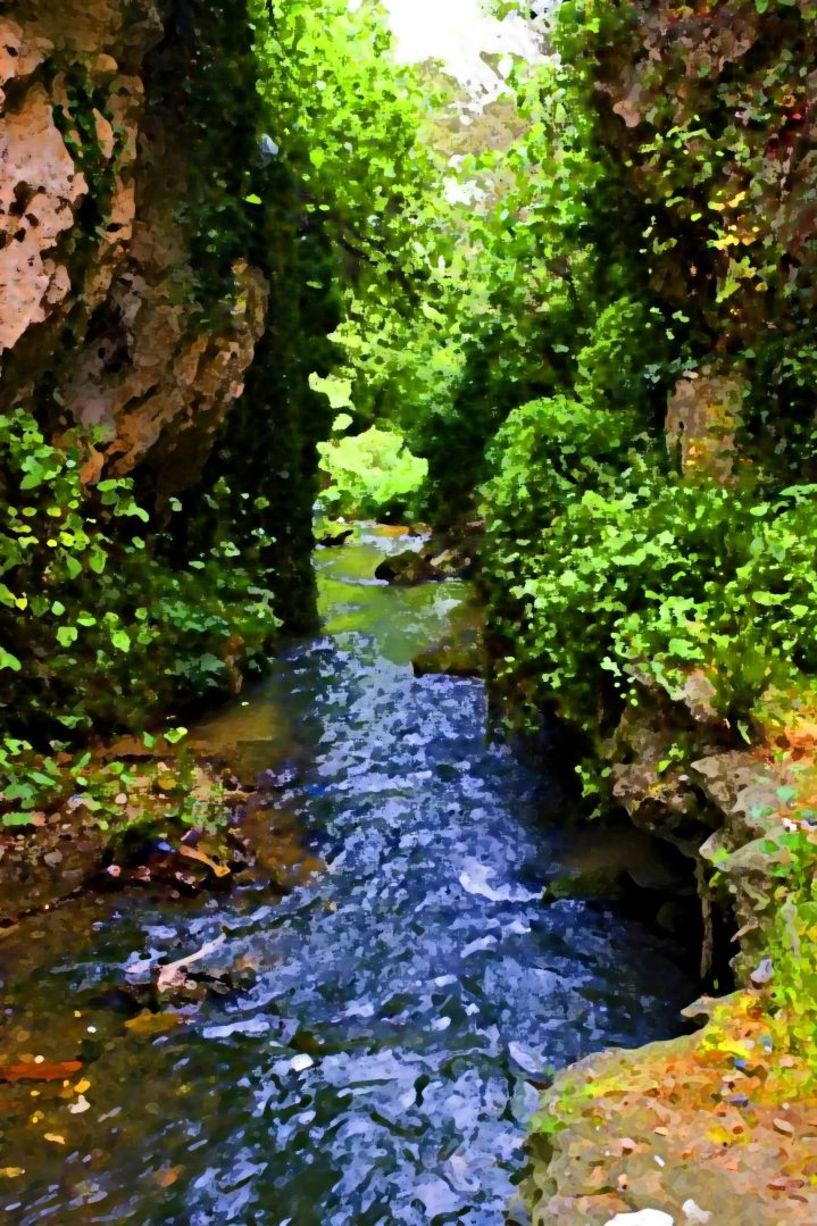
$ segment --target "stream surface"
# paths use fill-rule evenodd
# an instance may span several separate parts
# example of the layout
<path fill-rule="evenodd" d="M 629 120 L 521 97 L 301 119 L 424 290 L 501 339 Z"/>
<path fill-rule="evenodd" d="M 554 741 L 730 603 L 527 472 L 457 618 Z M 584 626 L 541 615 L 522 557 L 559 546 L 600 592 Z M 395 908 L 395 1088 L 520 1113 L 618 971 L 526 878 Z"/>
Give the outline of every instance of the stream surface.
<path fill-rule="evenodd" d="M 413 677 L 409 658 L 443 630 L 468 590 L 458 581 L 403 590 L 379 585 L 370 578 L 384 551 L 407 542 L 365 534 L 361 543 L 318 554 L 325 633 L 287 649 L 257 692 L 206 724 L 199 734 L 232 754 L 242 772 L 278 771 L 274 804 L 297 823 L 306 852 L 325 864 L 278 902 L 256 887 L 183 904 L 131 894 L 87 901 L 34 921 L 2 946 L 4 1049 L 52 1060 L 83 1054 L 84 1093 L 45 1086 L 31 1095 L 28 1122 L 4 1130 L 0 1163 L 0 1210 L 10 1222 L 340 1226 L 346 1224 L 503 1223 L 513 1202 L 526 1126 L 549 1071 L 609 1044 L 632 1046 L 677 1032 L 677 1011 L 695 992 L 667 949 L 640 925 L 604 908 L 568 901 L 544 908 L 540 893 L 560 854 L 560 835 L 541 818 L 550 783 L 534 776 L 502 745 L 485 743 L 485 691 L 480 681 Z M 217 956 L 244 969 L 240 987 L 192 1006 L 185 1025 L 166 1034 L 142 1036 L 124 1028 L 129 989 L 155 966 L 189 954 L 223 933 L 227 938 Z"/>

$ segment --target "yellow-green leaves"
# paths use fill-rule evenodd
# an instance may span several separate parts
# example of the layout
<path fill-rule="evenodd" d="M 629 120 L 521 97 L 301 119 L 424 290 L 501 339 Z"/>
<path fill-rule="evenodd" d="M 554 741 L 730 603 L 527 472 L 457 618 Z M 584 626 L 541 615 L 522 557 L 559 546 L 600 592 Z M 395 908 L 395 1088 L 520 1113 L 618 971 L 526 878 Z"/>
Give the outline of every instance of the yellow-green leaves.
<path fill-rule="evenodd" d="M 0 670 L 8 669 L 17 672 L 21 671 L 22 665 L 18 657 L 1 646 L 0 647 Z"/>
<path fill-rule="evenodd" d="M 320 499 L 321 508 L 330 515 L 371 517 L 392 510 L 411 514 L 411 510 L 428 471 L 427 462 L 413 455 L 398 432 L 373 427 L 360 434 L 337 438 L 319 445 L 322 470 L 329 482 Z"/>
<path fill-rule="evenodd" d="M 314 373 L 309 376 L 309 385 L 311 389 L 326 396 L 333 410 L 339 410 L 353 407 L 351 396 L 352 390 L 352 380 L 333 375 L 326 377 L 322 377 Z"/>
<path fill-rule="evenodd" d="M 230 675 L 225 660 L 261 659 L 279 623 L 272 608 L 272 595 L 244 563 L 242 550 L 225 535 L 204 559 L 194 557 L 181 573 L 158 558 L 155 527 L 149 540 L 133 534 L 133 520 L 150 525 L 150 514 L 136 502 L 131 480 L 105 477 L 90 490 L 81 488 L 81 459 L 94 440 L 77 432 L 63 434 L 60 447 L 45 442 L 31 414 L 20 410 L 0 418 L 0 546 L 0 736 L 3 732 L 3 710 L 19 728 L 35 728 L 40 738 L 79 736 L 96 720 L 111 732 L 118 728 L 137 730 L 169 705 L 192 694 L 214 694 L 229 687 Z"/>

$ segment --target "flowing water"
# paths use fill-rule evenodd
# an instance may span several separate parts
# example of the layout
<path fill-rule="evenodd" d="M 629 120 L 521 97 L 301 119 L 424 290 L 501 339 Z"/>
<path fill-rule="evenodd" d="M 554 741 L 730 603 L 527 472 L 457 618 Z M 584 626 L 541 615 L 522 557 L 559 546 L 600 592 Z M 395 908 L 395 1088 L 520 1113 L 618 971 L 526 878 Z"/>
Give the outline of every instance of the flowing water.
<path fill-rule="evenodd" d="M 228 747 L 241 771 L 277 770 L 274 809 L 295 822 L 315 870 L 280 901 L 251 886 L 222 898 L 173 903 L 145 895 L 86 901 L 29 923 L 3 946 L 5 1028 L 0 1032 L 5 1056 L 84 1060 L 70 1086 L 0 1087 L 0 1210 L 17 1223 L 255 1224 L 502 1223 L 509 1212 L 526 1126 L 548 1071 L 608 1044 L 634 1045 L 675 1031 L 678 1008 L 694 991 L 665 949 L 639 925 L 608 910 L 568 901 L 545 908 L 539 898 L 559 852 L 559 837 L 540 817 L 550 781 L 535 778 L 502 746 L 485 742 L 485 696 L 481 682 L 438 677 L 414 679 L 409 658 L 441 630 L 467 593 L 459 582 L 408 589 L 386 588 L 370 579 L 383 550 L 407 544 L 372 536 L 351 547 L 319 554 L 325 634 L 287 649 L 254 696 L 207 724 L 199 735 Z M 140 1034 L 125 1025 L 132 990 L 155 966 L 194 951 L 223 934 L 227 938 L 213 957 L 233 967 L 235 984 L 188 1007 L 185 1024 L 164 1034 Z M 19 1093 L 29 1096 L 21 1118 Z"/>

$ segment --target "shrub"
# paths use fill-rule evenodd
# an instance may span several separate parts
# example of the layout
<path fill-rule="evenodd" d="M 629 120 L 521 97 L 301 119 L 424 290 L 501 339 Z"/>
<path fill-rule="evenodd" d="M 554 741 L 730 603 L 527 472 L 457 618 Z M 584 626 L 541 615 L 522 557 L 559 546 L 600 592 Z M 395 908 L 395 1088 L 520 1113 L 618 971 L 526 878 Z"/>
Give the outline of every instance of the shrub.
<path fill-rule="evenodd" d="M 320 498 L 321 507 L 331 516 L 353 516 L 370 517 L 411 513 L 428 471 L 428 462 L 413 456 L 399 432 L 373 427 L 360 434 L 342 437 L 318 444 L 322 471 L 328 483 Z"/>
<path fill-rule="evenodd" d="M 679 695 L 692 668 L 702 671 L 714 686 L 716 707 L 734 724 L 750 719 L 754 705 L 771 686 L 783 686 L 816 669 L 817 587 L 813 564 L 817 543 L 817 487 L 798 487 L 767 500 L 753 483 L 726 485 L 659 475 L 641 459 L 614 477 L 603 470 L 593 474 L 595 488 L 575 487 L 557 508 L 560 476 L 547 475 L 541 494 L 528 476 L 536 500 L 529 498 L 525 531 L 509 551 L 519 506 L 511 472 L 502 471 L 492 485 L 490 530 L 492 606 L 496 633 L 516 646 L 498 665 L 499 686 L 531 715 L 544 695 L 553 695 L 562 714 L 592 731 L 601 706 L 614 714 L 634 694 L 634 672 L 649 675 L 672 695 Z"/>
<path fill-rule="evenodd" d="M 110 733 L 118 728 L 138 729 L 172 705 L 228 689 L 235 678 L 234 661 L 262 654 L 277 625 L 268 592 L 256 586 L 247 571 L 235 562 L 239 551 L 231 541 L 224 541 L 205 558 L 195 558 L 178 571 L 170 568 L 156 551 L 161 541 L 154 533 L 149 544 L 139 532 L 151 517 L 135 502 L 131 480 L 113 477 L 86 489 L 81 473 L 94 441 L 77 431 L 68 432 L 57 445 L 47 441 L 32 415 L 19 409 L 0 421 L 0 730 L 14 726 L 15 735 L 42 742 L 50 736 L 78 733 L 100 722 Z"/>

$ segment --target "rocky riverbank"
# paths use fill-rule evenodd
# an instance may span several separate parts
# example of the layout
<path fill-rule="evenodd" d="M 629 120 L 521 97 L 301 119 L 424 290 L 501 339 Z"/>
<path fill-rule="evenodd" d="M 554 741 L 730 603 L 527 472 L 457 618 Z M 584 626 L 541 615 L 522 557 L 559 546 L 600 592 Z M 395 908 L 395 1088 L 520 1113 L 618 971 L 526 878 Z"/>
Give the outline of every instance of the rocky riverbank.
<path fill-rule="evenodd" d="M 717 1006 L 704 1029 L 694 1035 L 629 1052 L 613 1051 L 581 1062 L 558 1077 L 535 1122 L 526 1192 L 535 1224 L 569 1221 L 606 1224 L 612 1220 L 658 1226 L 709 1223 L 713 1226 L 775 1226 L 812 1221 L 817 1215 L 817 1102 L 809 1060 L 775 1048 L 771 1036 L 768 990 L 741 991 Z M 629 1216 L 650 1210 L 652 1216 Z"/>
<path fill-rule="evenodd" d="M 0 938 L 15 928 L 22 919 L 52 909 L 87 893 L 111 893 L 136 886 L 170 899 L 190 898 L 251 883 L 270 885 L 277 893 L 286 892 L 297 878 L 318 866 L 304 850 L 296 820 L 277 804 L 278 778 L 271 770 L 253 786 L 243 783 L 223 758 L 206 756 L 207 746 L 197 745 L 195 754 L 153 753 L 141 750 L 138 742 L 121 742 L 98 753 L 98 761 L 89 769 L 98 785 L 90 795 L 77 791 L 45 811 L 32 813 L 30 825 L 0 831 Z M 110 756 L 115 756 L 117 770 L 108 801 L 100 801 L 99 782 Z"/>
<path fill-rule="evenodd" d="M 785 726 L 771 717 L 755 748 L 727 748 L 729 730 L 718 723 L 694 677 L 682 702 L 671 706 L 648 694 L 638 715 L 628 716 L 607 751 L 621 755 L 614 769 L 616 795 L 636 826 L 674 844 L 694 860 L 703 916 L 705 971 L 713 965 L 714 914 L 728 915 L 737 990 L 720 1000 L 705 997 L 686 1011 L 691 1021 L 706 1023 L 696 1034 L 631 1052 L 609 1051 L 563 1071 L 545 1097 L 533 1128 L 526 1193 L 536 1225 L 565 1220 L 600 1223 L 631 1221 L 663 1226 L 710 1222 L 712 1226 L 802 1223 L 817 1218 L 817 1067 L 810 987 L 813 862 L 817 858 L 815 728 L 807 710 L 795 701 Z M 690 763 L 670 750 L 686 735 L 707 748 Z M 652 1210 L 652 1217 L 625 1216 Z"/>

